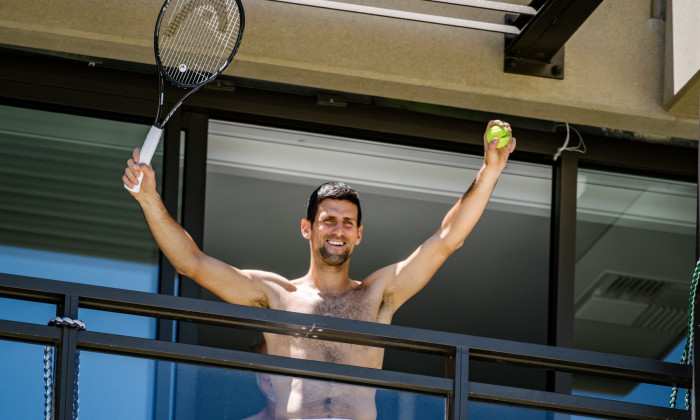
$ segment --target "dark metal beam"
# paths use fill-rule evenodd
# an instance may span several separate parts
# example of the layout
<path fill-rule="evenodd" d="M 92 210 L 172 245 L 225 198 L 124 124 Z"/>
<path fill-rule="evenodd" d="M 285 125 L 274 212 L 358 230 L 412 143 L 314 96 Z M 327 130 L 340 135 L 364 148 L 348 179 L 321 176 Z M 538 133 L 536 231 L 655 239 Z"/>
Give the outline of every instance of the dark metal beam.
<path fill-rule="evenodd" d="M 206 114 L 192 113 L 185 113 L 184 117 L 187 128 L 186 132 L 184 170 L 184 181 L 182 197 L 182 226 L 188 232 L 199 248 L 203 249 L 205 186 L 206 181 L 207 153 L 208 118 Z M 189 323 L 180 323 L 178 331 L 178 342 L 194 344 L 198 343 L 198 325 Z M 201 294 L 201 287 L 191 279 L 181 276 L 179 295 L 184 297 L 199 298 Z"/>
<path fill-rule="evenodd" d="M 520 33 L 513 37 L 506 37 L 504 68 L 504 72 L 526 75 L 564 79 L 564 45 L 600 4 L 603 0 L 535 0 L 530 5 L 538 10 L 536 15 L 532 18 L 522 15 L 516 18 L 507 16 L 508 21 L 521 29 Z"/>
<path fill-rule="evenodd" d="M 548 345 L 563 347 L 572 347 L 573 343 L 575 253 L 576 243 L 576 220 L 578 159 L 575 153 L 564 153 L 555 164 L 553 171 L 552 190 L 552 209 L 550 241 L 550 257 L 549 312 Z M 571 375 L 558 372 L 551 372 L 548 376 L 548 389 L 562 393 L 571 393 Z"/>
<path fill-rule="evenodd" d="M 447 412 L 449 420 L 467 420 L 468 406 L 469 374 L 469 348 L 457 347 L 454 354 L 447 361 L 448 377 L 454 379 L 454 391 L 448 400 Z"/>
<path fill-rule="evenodd" d="M 181 114 L 179 109 L 171 118 L 165 130 L 163 139 L 164 149 L 163 166 L 158 175 L 161 180 L 161 193 L 165 207 L 175 220 L 178 220 L 179 209 L 180 179 Z M 153 414 L 154 420 L 170 419 L 172 369 L 171 365 L 156 364 L 156 372 Z M 163 253 L 159 250 L 158 292 L 164 295 L 177 296 L 177 286 L 176 281 L 178 274 L 174 267 Z M 159 318 L 157 326 L 157 339 L 164 341 L 173 341 L 176 329 L 176 321 Z"/>

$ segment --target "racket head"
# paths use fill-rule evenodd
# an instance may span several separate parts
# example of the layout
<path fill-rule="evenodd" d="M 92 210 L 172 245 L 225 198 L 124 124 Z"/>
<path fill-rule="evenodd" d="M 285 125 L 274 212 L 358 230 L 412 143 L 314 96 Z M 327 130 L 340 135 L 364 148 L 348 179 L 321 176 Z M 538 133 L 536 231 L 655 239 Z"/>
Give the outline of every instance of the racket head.
<path fill-rule="evenodd" d="M 233 59 L 240 45 L 245 22 L 244 12 L 240 0 L 166 0 L 157 19 L 154 36 L 154 47 L 157 66 L 163 77 L 176 86 L 190 88 L 205 84 L 217 77 Z"/>

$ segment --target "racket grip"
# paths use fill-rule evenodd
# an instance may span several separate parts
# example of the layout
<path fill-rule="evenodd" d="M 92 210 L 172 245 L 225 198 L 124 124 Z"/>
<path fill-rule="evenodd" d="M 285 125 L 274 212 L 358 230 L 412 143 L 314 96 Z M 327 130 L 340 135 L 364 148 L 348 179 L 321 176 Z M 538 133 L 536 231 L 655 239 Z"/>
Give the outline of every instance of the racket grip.
<path fill-rule="evenodd" d="M 152 158 L 156 150 L 163 132 L 163 128 L 160 128 L 153 125 L 149 131 L 140 152 L 139 162 L 137 163 L 147 165 L 151 163 Z M 140 183 L 131 188 L 130 188 L 125 185 L 124 187 L 131 192 L 138 193 L 141 187 L 141 182 L 143 178 L 143 173 L 141 173 L 138 179 Z"/>

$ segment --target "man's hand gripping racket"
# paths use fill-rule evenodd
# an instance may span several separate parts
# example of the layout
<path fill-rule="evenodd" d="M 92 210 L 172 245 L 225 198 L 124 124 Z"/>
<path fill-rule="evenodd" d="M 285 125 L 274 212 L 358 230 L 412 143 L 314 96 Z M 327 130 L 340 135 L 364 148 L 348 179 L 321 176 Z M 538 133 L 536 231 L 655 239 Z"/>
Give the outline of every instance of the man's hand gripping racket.
<path fill-rule="evenodd" d="M 159 73 L 159 102 L 155 120 L 141 148 L 138 165 L 149 165 L 156 150 L 166 123 L 186 98 L 217 77 L 232 61 L 239 47 L 244 27 L 244 12 L 240 0 L 166 0 L 156 22 L 154 37 L 155 58 Z M 165 118 L 159 122 L 164 100 L 163 83 L 164 78 L 177 87 L 189 89 L 172 108 Z M 136 184 L 130 188 L 125 183 L 125 188 L 135 193 L 140 191 L 143 173 L 141 173 Z"/>

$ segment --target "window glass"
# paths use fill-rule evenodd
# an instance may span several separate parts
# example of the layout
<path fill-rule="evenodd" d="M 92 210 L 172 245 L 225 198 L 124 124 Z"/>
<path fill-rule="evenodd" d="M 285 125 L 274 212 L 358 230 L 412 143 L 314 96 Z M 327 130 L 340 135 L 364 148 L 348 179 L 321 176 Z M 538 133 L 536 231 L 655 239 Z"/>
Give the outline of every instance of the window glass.
<path fill-rule="evenodd" d="M 537 409 L 511 406 L 479 402 L 470 402 L 468 408 L 468 418 L 471 420 L 514 420 L 512 419 L 524 420 L 606 420 L 610 418 L 606 416 L 577 415 Z"/>
<path fill-rule="evenodd" d="M 5 320 L 41 324 L 46 325 L 50 320 L 56 316 L 56 305 L 52 304 L 37 302 L 6 298 L 0 298 L 0 319 Z"/>
<path fill-rule="evenodd" d="M 121 177 L 133 147 L 141 143 L 149 127 L 142 125 L 26 109 L 2 106 L 0 110 L 0 169 L 0 193 L 4 199 L 0 202 L 0 270 L 5 273 L 42 277 L 59 280 L 103 285 L 140 290 L 154 291 L 158 251 L 136 202 L 122 186 Z M 162 165 L 162 143 L 152 162 L 157 169 Z"/>
<path fill-rule="evenodd" d="M 45 396 L 45 388 L 44 369 L 45 363 L 44 356 L 45 346 L 10 341 L 0 340 L 0 371 L 2 378 L 0 382 L 0 418 L 9 419 L 44 418 Z"/>
<path fill-rule="evenodd" d="M 376 411 L 378 419 L 388 420 L 433 419 L 446 419 L 446 398 L 437 396 L 343 384 L 327 381 L 303 379 L 285 376 L 185 364 L 173 364 L 176 379 L 174 411 L 174 419 L 210 418 L 214 419 L 271 419 L 269 412 L 275 409 L 276 405 L 286 400 L 282 395 L 275 395 L 275 385 L 291 384 L 293 389 L 303 390 L 304 402 L 291 399 L 286 405 L 290 410 L 298 410 L 291 414 L 292 418 L 357 418 L 363 413 Z M 314 392 L 321 392 L 324 400 L 314 401 Z M 325 397 L 330 393 L 336 395 L 333 399 Z"/>
<path fill-rule="evenodd" d="M 570 415 L 551 412 L 542 410 L 481 402 L 474 402 L 470 401 L 468 407 L 468 413 L 467 418 L 471 420 L 510 420 L 514 419 L 523 420 L 573 420 L 571 419 L 583 420 L 584 418 Z"/>
<path fill-rule="evenodd" d="M 156 370 L 156 361 L 147 359 L 91 352 L 87 351 L 80 351 L 79 391 L 80 416 L 85 418 L 145 420 L 154 418 L 154 402 Z M 167 388 L 168 378 L 163 382 Z"/>
<path fill-rule="evenodd" d="M 685 335 L 690 282 L 695 268 L 697 191 L 695 183 L 689 183 L 583 169 L 579 171 L 576 240 L 574 344 L 575 348 L 674 362 L 679 362 Z M 573 384 L 577 392 L 605 393 L 619 398 L 667 405 L 670 389 L 603 380 L 575 375 Z"/>
<path fill-rule="evenodd" d="M 141 145 L 150 127 L 143 125 L 12 107 L 0 106 L 0 226 L 0 272 L 4 273 L 148 292 L 158 292 L 158 250 L 137 203 L 123 187 L 121 177 L 134 146 Z M 155 320 L 122 315 L 81 310 L 79 316 L 89 330 L 123 333 L 151 338 L 155 337 Z M 9 299 L 2 299 L 0 313 L 3 318 L 25 322 L 47 323 L 56 315 L 55 306 Z M 3 345 L 0 349 L 0 359 L 11 360 L 27 356 Z M 36 405 L 32 402 L 35 395 L 41 396 L 41 384 L 38 393 L 22 393 L 17 402 L 27 407 Z M 135 378 L 142 383 L 151 382 L 150 391 L 142 397 L 151 401 L 153 374 L 151 370 Z M 152 162 L 157 171 L 162 165 L 162 141 Z"/>
<path fill-rule="evenodd" d="M 272 271 L 291 279 L 299 278 L 308 272 L 309 249 L 299 230 L 309 195 L 321 183 L 333 180 L 345 181 L 357 190 L 362 202 L 364 232 L 362 243 L 355 248 L 350 269 L 351 278 L 361 280 L 380 268 L 407 258 L 418 246 L 436 231 L 449 209 L 470 186 L 483 163 L 483 157 L 288 130 L 211 120 L 209 130 L 208 165 L 206 191 L 204 249 L 207 254 L 238 267 Z M 447 260 L 427 286 L 400 308 L 391 322 L 398 325 L 546 344 L 551 197 L 551 167 L 511 160 L 501 177 L 483 216 L 462 247 Z M 444 362 L 438 358 L 427 360 L 416 354 L 399 354 L 388 348 L 384 367 L 395 370 L 412 369 L 415 374 L 444 375 Z M 219 342 L 226 333 L 215 329 L 208 331 L 200 330 L 200 344 Z M 477 369 L 473 374 L 492 376 L 491 371 Z M 544 380 L 538 376 L 531 386 L 542 386 Z M 506 382 L 515 375 L 505 373 Z M 205 291 L 205 297 L 214 299 Z"/>
<path fill-rule="evenodd" d="M 79 396 L 80 415 L 86 418 L 145 420 L 155 418 L 190 419 L 196 418 L 237 420 L 260 414 L 260 419 L 275 418 L 264 416 L 265 410 L 273 409 L 278 398 L 273 394 L 272 381 L 293 380 L 287 377 L 254 372 L 170 362 L 82 351 L 80 357 Z M 307 388 L 312 385 L 323 388 L 344 386 L 344 395 L 358 390 L 375 396 L 378 418 L 389 420 L 394 419 L 445 419 L 446 399 L 442 397 L 387 390 L 376 390 L 366 387 L 335 384 L 331 382 L 304 379 Z M 155 370 L 161 379 L 156 388 L 152 378 Z M 41 375 L 37 380 L 41 391 Z"/>

